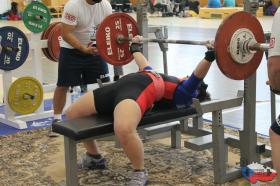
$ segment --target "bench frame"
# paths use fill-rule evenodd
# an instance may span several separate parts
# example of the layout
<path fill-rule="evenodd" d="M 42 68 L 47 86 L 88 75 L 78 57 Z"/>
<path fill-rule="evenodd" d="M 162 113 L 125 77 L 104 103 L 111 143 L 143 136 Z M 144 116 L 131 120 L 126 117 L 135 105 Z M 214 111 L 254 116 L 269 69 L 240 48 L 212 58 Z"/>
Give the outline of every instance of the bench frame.
<path fill-rule="evenodd" d="M 223 183 L 227 181 L 232 180 L 241 176 L 241 170 L 239 169 L 226 170 L 227 157 L 225 156 L 225 152 L 227 155 L 227 145 L 224 138 L 224 127 L 222 121 L 222 110 L 225 109 L 240 106 L 243 101 L 243 93 L 242 91 L 238 93 L 237 97 L 230 99 L 226 99 L 218 101 L 211 101 L 200 104 L 198 100 L 194 100 L 194 106 L 196 109 L 198 114 L 189 115 L 182 117 L 176 118 L 162 122 L 155 123 L 142 126 L 141 125 L 138 129 L 159 125 L 165 123 L 176 121 L 181 121 L 181 124 L 175 125 L 171 128 L 171 140 L 172 148 L 181 148 L 181 132 L 184 127 L 184 121 L 186 121 L 190 118 L 193 118 L 194 124 L 200 123 L 195 121 L 202 117 L 202 113 L 212 112 L 213 121 L 212 125 L 213 147 L 214 175 L 215 183 Z M 81 140 L 74 140 L 64 135 L 65 162 L 66 178 L 66 186 L 77 186 L 79 182 L 78 180 L 77 153 L 77 143 L 81 142 L 85 140 L 93 139 L 93 138 L 89 138 Z M 115 135 L 112 133 L 109 133 L 94 137 L 94 139 L 99 139 L 110 136 Z"/>
<path fill-rule="evenodd" d="M 92 138 L 88 138 L 81 140 L 75 140 L 70 138 L 66 136 L 64 136 L 64 144 L 65 160 L 66 180 L 66 185 L 69 186 L 77 186 L 79 182 L 78 183 L 78 179 L 77 154 L 77 144 L 83 141 L 93 139 L 101 139 L 109 136 L 113 136 L 115 134 L 111 133 L 106 133 L 108 134 L 103 134 L 99 136 Z M 179 125 L 174 125 L 171 129 L 171 140 L 172 148 L 181 148 L 181 134 L 180 127 L 177 126 Z M 175 118 L 171 120 L 165 121 L 167 122 L 166 123 L 176 121 L 183 120 L 195 117 L 197 115 L 188 115 L 188 116 L 177 118 Z M 140 129 L 146 127 L 150 127 L 162 124 L 166 122 L 158 122 L 158 123 L 149 124 L 142 126 L 141 126 L 137 129 Z"/>

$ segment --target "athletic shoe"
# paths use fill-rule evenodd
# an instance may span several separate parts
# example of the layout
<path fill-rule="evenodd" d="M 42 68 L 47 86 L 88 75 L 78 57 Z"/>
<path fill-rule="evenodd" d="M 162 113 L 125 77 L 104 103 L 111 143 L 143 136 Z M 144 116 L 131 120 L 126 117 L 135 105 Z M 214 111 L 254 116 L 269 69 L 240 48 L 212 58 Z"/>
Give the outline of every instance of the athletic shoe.
<path fill-rule="evenodd" d="M 57 133 L 53 132 L 52 127 L 53 124 L 56 123 L 63 121 L 59 119 L 54 119 L 52 122 L 51 126 L 49 127 L 48 134 L 47 133 L 48 137 L 57 137 L 60 135 Z"/>
<path fill-rule="evenodd" d="M 89 169 L 93 170 L 100 169 L 105 169 L 107 168 L 106 161 L 102 156 L 100 159 L 97 159 L 93 157 L 87 153 L 78 161 L 78 169 Z"/>
<path fill-rule="evenodd" d="M 130 179 L 131 179 L 128 183 L 127 185 L 130 186 L 143 186 L 147 185 L 148 181 L 148 174 L 147 170 L 143 171 L 134 171 L 132 174 Z"/>

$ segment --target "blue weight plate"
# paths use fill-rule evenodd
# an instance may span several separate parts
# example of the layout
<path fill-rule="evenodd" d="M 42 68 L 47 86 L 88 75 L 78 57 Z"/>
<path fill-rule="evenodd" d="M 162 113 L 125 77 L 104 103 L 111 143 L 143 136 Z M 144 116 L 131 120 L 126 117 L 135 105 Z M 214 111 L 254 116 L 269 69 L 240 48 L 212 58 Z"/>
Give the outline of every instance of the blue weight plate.
<path fill-rule="evenodd" d="M 7 71 L 16 69 L 17 68 L 21 66 L 26 60 L 28 56 L 29 50 L 29 45 L 28 40 L 25 35 L 22 31 L 15 27 L 10 26 L 0 27 L 0 69 Z"/>

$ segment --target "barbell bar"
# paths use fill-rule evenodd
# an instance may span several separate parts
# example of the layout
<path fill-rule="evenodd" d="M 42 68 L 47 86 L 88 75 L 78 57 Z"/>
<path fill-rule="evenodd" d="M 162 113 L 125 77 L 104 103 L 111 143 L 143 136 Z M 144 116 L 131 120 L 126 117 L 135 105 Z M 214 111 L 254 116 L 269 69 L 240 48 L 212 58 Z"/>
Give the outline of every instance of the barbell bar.
<path fill-rule="evenodd" d="M 214 43 L 214 41 L 209 41 L 211 40 L 205 41 L 186 40 L 164 39 L 148 38 L 147 38 L 141 38 L 140 40 L 139 38 L 139 43 L 151 42 L 156 43 L 165 43 L 178 44 L 197 45 L 203 45 L 207 47 L 211 46 L 211 43 Z M 265 51 L 269 49 L 269 44 L 267 43 L 259 43 L 254 40 L 250 39 L 246 40 L 242 41 L 244 42 L 240 42 L 240 48 L 244 49 L 242 51 L 242 52 L 257 51 L 262 50 L 260 51 Z M 133 42 L 133 39 L 131 38 L 127 38 L 122 35 L 118 35 L 117 38 L 117 43 L 122 44 L 125 42 L 130 41 L 128 42 Z"/>
<path fill-rule="evenodd" d="M 185 40 L 181 40 L 169 39 L 165 39 L 147 38 L 142 38 L 138 41 L 141 43 L 147 42 L 162 43 L 166 43 L 179 44 L 196 45 L 204 45 L 206 46 L 211 44 L 211 41 L 203 41 Z M 123 35 L 119 34 L 116 39 L 119 44 L 123 44 L 125 42 L 133 42 L 132 38 L 128 38 Z M 98 46 L 98 43 L 97 44 Z"/>

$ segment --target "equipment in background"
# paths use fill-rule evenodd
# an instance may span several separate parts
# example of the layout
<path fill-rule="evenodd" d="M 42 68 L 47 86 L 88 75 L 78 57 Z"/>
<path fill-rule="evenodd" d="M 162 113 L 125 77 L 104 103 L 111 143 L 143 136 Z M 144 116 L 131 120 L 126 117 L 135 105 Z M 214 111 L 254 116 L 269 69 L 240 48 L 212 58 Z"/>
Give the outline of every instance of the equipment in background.
<path fill-rule="evenodd" d="M 26 7 L 23 13 L 23 20 L 24 24 L 31 32 L 35 33 L 39 33 L 43 31 L 49 26 L 51 18 L 51 15 L 49 10 L 47 6 L 46 6 L 42 3 L 37 1 L 33 1 Z"/>
<path fill-rule="evenodd" d="M 53 22 L 55 23 L 51 23 L 47 29 L 42 33 L 41 38 L 43 40 L 47 40 L 47 48 L 42 48 L 42 50 L 45 56 L 50 60 L 56 62 L 58 62 L 60 51 L 60 42 L 62 38 L 61 36 L 62 34 L 61 27 L 61 23 L 59 22 Z"/>
<path fill-rule="evenodd" d="M 132 11 L 132 3 L 128 0 L 113 0 L 109 3 L 111 3 L 112 8 L 114 12 L 120 12 L 131 13 Z"/>
<path fill-rule="evenodd" d="M 235 0 L 224 0 L 223 6 L 226 7 L 235 7 L 236 5 Z"/>
<path fill-rule="evenodd" d="M 18 28 L 9 26 L 5 26 L 0 28 L 0 69 L 5 70 L 13 70 L 21 66 L 26 60 L 28 56 L 29 50 L 29 45 L 28 40 L 24 33 L 20 30 Z"/>
<path fill-rule="evenodd" d="M 26 27 L 32 32 L 29 38 L 31 42 L 29 43 L 24 33 L 15 27 L 0 27 L 0 56 L 1 58 L 0 67 L 3 71 L 3 82 L 4 103 L 6 103 L 4 114 L 0 114 L 0 123 L 19 129 L 27 129 L 27 121 L 44 118 L 52 116 L 52 110 L 44 110 L 44 106 L 41 102 L 43 94 L 41 91 L 42 89 L 39 83 L 43 82 L 43 72 L 42 63 L 41 48 L 47 47 L 47 40 L 44 41 L 40 40 L 41 32 L 47 28 L 50 22 L 51 17 L 48 8 L 43 4 L 37 1 L 32 1 L 26 8 L 24 11 L 23 20 Z M 16 88 L 11 89 L 11 85 L 13 85 L 13 75 L 12 70 L 20 67 L 25 62 L 28 55 L 31 57 L 31 65 L 33 69 L 32 73 L 30 75 L 37 79 L 25 81 L 20 79 L 16 84 Z M 48 84 L 44 84 L 44 92 L 49 92 L 54 89 L 54 85 Z M 28 92 L 30 85 L 31 89 L 38 90 L 35 92 Z M 22 90 L 24 86 L 26 90 Z"/>
<path fill-rule="evenodd" d="M 36 111 L 40 106 L 43 100 L 43 88 L 40 82 L 34 78 L 26 76 L 27 77 L 22 77 L 13 82 L 10 87 L 8 93 L 8 103 L 11 109 L 15 112 L 19 114 L 30 114 Z"/>
<path fill-rule="evenodd" d="M 210 8 L 219 8 L 223 5 L 221 5 L 221 1 L 219 0 L 208 0 L 208 4 L 207 7 Z"/>

